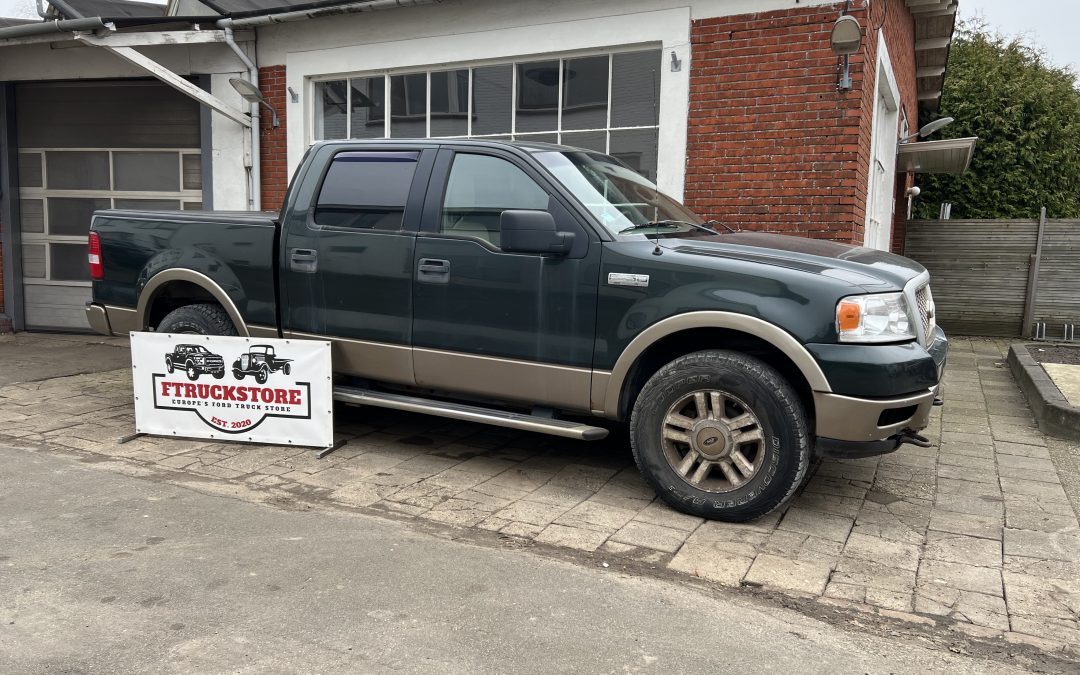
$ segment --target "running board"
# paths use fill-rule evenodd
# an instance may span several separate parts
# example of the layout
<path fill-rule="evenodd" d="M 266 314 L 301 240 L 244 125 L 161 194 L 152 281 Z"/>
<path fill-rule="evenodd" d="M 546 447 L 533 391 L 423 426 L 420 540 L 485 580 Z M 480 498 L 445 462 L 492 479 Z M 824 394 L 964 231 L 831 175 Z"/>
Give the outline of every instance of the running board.
<path fill-rule="evenodd" d="M 344 403 L 389 408 L 439 416 L 448 418 L 547 434 L 581 440 L 599 440 L 608 436 L 609 430 L 564 420 L 541 417 L 476 406 L 375 391 L 346 386 L 334 386 L 333 399 Z"/>

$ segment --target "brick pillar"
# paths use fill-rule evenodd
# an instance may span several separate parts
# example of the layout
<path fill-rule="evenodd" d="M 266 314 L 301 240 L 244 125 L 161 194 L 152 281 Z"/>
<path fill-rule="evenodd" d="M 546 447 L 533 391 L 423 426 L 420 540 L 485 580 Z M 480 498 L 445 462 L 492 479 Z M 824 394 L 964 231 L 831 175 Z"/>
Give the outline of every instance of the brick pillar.
<path fill-rule="evenodd" d="M 690 106 L 688 124 L 688 158 L 685 195 L 687 203 L 700 214 L 743 229 L 779 232 L 861 244 L 866 193 L 866 168 L 859 165 L 866 57 L 862 53 L 851 57 L 852 91 L 837 92 L 838 60 L 829 47 L 829 34 L 841 5 L 806 7 L 693 21 L 691 34 L 693 59 L 690 76 Z M 865 14 L 855 11 L 861 22 L 866 25 Z"/>
<path fill-rule="evenodd" d="M 278 114 L 280 126 L 275 130 L 272 125 L 272 117 L 267 110 L 263 110 L 260 121 L 260 149 L 261 191 L 262 209 L 267 210 L 278 210 L 282 204 L 288 183 L 286 127 L 287 123 L 287 96 L 285 80 L 285 65 L 278 65 L 259 68 L 259 87 Z"/>

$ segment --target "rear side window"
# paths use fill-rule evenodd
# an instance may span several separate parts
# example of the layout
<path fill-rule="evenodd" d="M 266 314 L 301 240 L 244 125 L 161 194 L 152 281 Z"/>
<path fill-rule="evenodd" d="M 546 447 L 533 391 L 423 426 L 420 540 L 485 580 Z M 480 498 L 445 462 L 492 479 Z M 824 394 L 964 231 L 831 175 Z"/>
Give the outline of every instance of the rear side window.
<path fill-rule="evenodd" d="M 406 205 L 420 152 L 365 151 L 361 152 L 345 152 L 335 155 L 324 179 L 316 204 L 314 220 L 317 225 L 358 229 L 387 230 L 401 230 Z"/>

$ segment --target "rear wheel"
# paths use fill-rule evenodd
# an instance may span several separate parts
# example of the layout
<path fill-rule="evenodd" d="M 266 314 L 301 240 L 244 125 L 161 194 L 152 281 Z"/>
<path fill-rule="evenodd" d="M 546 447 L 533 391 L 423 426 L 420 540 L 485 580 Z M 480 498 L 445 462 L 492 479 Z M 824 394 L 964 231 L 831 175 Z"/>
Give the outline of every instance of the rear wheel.
<path fill-rule="evenodd" d="M 158 325 L 156 331 L 160 333 L 173 333 L 234 336 L 239 335 L 226 311 L 218 304 L 194 304 L 178 308 L 169 313 Z"/>
<path fill-rule="evenodd" d="M 802 403 L 789 383 L 776 370 L 758 359 L 732 351 L 708 350 L 680 357 L 659 370 L 642 388 L 631 415 L 631 440 L 637 465 L 665 502 L 682 511 L 707 518 L 741 522 L 762 516 L 786 502 L 800 486 L 811 461 L 811 441 Z"/>

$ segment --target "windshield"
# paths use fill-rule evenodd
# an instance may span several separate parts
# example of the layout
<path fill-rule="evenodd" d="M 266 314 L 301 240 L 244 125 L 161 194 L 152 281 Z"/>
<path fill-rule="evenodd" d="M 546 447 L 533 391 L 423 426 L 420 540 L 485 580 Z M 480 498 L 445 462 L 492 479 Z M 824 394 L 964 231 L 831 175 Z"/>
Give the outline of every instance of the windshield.
<path fill-rule="evenodd" d="M 659 192 L 654 184 L 614 158 L 599 153 L 582 151 L 547 151 L 535 153 L 535 157 L 595 215 L 599 221 L 613 234 L 627 233 L 633 228 L 635 234 L 650 234 L 654 228 L 634 228 L 656 222 L 658 231 L 684 230 L 692 227 L 681 223 L 703 224 L 702 219 L 683 205 Z"/>

